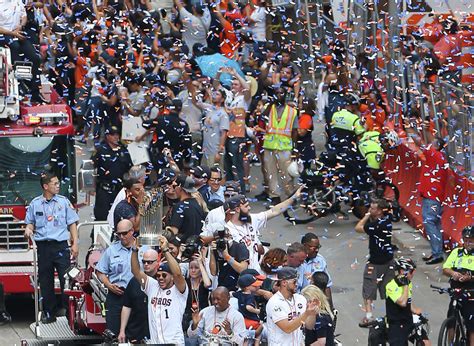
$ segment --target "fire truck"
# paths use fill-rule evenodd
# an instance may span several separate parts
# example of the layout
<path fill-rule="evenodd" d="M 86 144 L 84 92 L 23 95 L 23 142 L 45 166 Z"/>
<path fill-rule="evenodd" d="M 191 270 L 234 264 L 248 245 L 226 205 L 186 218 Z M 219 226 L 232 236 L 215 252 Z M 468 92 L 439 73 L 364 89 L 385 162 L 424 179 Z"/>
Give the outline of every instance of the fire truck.
<path fill-rule="evenodd" d="M 10 51 L 6 48 L 0 48 L 0 279 L 7 294 L 34 293 L 31 278 L 33 271 L 33 252 L 29 242 L 23 235 L 26 208 L 31 200 L 42 193 L 39 178 L 42 171 L 53 170 L 61 181 L 61 193 L 69 198 L 73 204 L 76 200 L 74 130 L 70 108 L 59 98 L 52 88 L 47 88 L 44 94 L 51 104 L 43 105 L 33 105 L 26 102 L 20 102 L 19 85 L 25 79 L 31 78 L 31 66 L 18 64 L 15 66 L 10 60 Z"/>

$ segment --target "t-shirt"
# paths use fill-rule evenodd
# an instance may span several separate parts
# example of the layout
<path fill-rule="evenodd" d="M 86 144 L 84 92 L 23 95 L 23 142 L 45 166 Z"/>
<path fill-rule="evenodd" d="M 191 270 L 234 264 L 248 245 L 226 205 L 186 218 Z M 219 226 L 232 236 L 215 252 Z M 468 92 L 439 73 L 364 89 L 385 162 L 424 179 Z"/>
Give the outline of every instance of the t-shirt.
<path fill-rule="evenodd" d="M 171 226 L 178 228 L 179 236 L 183 243 L 184 243 L 189 236 L 194 235 L 200 235 L 206 215 L 201 207 L 198 203 L 196 199 L 190 198 L 183 201 L 178 202 L 173 208 L 169 224 Z"/>
<path fill-rule="evenodd" d="M 148 320 L 148 307 L 147 309 L 148 302 L 146 294 L 142 291 L 140 283 L 133 277 L 128 284 L 125 290 L 123 298 L 123 305 L 132 309 L 125 332 L 126 335 L 129 340 L 135 340 L 139 341 L 149 337 L 149 328 L 148 324 L 142 322 Z"/>
<path fill-rule="evenodd" d="M 225 218 L 225 212 L 223 206 L 214 209 L 210 211 L 209 212 L 206 217 L 205 222 L 201 236 L 213 236 L 214 229 L 217 224 L 224 226 L 226 225 Z"/>
<path fill-rule="evenodd" d="M 192 14 L 183 7 L 179 10 L 180 17 L 183 24 L 183 28 L 182 33 L 183 40 L 188 47 L 190 52 L 193 52 L 193 44 L 199 43 L 207 47 L 207 31 L 209 30 L 211 19 L 210 13 L 208 9 L 204 7 L 204 13 L 202 17 L 198 17 Z"/>
<path fill-rule="evenodd" d="M 203 124 L 203 153 L 208 157 L 212 157 L 219 151 L 219 147 L 221 138 L 223 131 L 229 131 L 229 117 L 227 113 L 224 108 L 218 108 L 214 106 L 209 104 L 204 103 L 200 105 L 204 108 L 205 118 Z"/>
<path fill-rule="evenodd" d="M 121 220 L 134 218 L 137 214 L 137 211 L 134 206 L 133 206 L 126 200 L 121 200 L 117 205 L 114 211 L 114 230 L 116 230 L 117 226 L 117 225 Z"/>
<path fill-rule="evenodd" d="M 447 171 L 448 165 L 446 160 L 442 153 L 436 150 L 430 145 L 422 151 L 425 157 L 425 162 L 423 160 L 420 175 L 420 181 L 418 189 L 422 197 L 442 202 L 444 201 L 447 181 Z"/>
<path fill-rule="evenodd" d="M 238 292 L 234 292 L 233 296 L 237 299 L 239 312 L 243 315 L 245 319 L 251 319 L 249 320 L 259 321 L 259 316 L 255 313 L 251 312 L 247 310 L 246 306 L 249 305 L 255 308 L 257 307 L 256 300 L 256 298 L 254 294 L 245 294 L 241 291 L 236 291 Z"/>
<path fill-rule="evenodd" d="M 269 299 L 266 307 L 268 335 L 268 346 L 300 346 L 303 342 L 304 338 L 302 329 L 300 327 L 291 333 L 286 333 L 278 327 L 276 323 L 283 320 L 291 321 L 292 320 L 306 311 L 306 306 L 307 302 L 303 295 L 297 294 L 293 295 L 292 299 L 288 300 L 279 292 L 278 292 Z"/>
<path fill-rule="evenodd" d="M 179 292 L 175 285 L 168 289 L 161 289 L 157 280 L 148 276 L 144 291 L 148 297 L 148 319 L 150 334 L 150 343 L 157 344 L 162 343 L 184 345 L 184 334 L 182 328 L 182 318 L 185 310 L 188 293 L 187 285 L 184 293 Z"/>
<path fill-rule="evenodd" d="M 249 268 L 261 271 L 259 263 L 258 253 L 257 248 L 261 243 L 260 238 L 261 230 L 266 227 L 267 220 L 267 216 L 266 212 L 262 212 L 255 214 L 250 214 L 251 223 L 246 223 L 242 225 L 236 225 L 230 221 L 225 224 L 228 229 L 232 237 L 235 242 L 239 242 L 245 244 L 249 252 Z"/>
<path fill-rule="evenodd" d="M 218 265 L 219 269 L 218 278 L 218 282 L 219 286 L 223 286 L 227 288 L 231 291 L 237 291 L 237 283 L 239 275 L 232 267 L 229 263 L 225 261 L 221 258 L 218 258 Z M 242 243 L 232 242 L 228 251 L 230 256 L 234 258 L 235 261 L 240 262 L 249 260 L 249 252 L 246 246 Z"/>
<path fill-rule="evenodd" d="M 202 111 L 192 103 L 191 99 L 191 95 L 189 94 L 188 90 L 184 90 L 178 94 L 178 98 L 182 101 L 183 106 L 180 114 L 180 118 L 184 120 L 188 124 L 190 133 L 197 132 L 201 131 L 202 127 Z"/>
<path fill-rule="evenodd" d="M 250 17 L 255 23 L 250 24 L 250 29 L 253 35 L 254 40 L 258 42 L 262 42 L 266 41 L 266 14 L 265 7 L 256 6 L 255 9 L 250 16 Z"/>
<path fill-rule="evenodd" d="M 385 216 L 385 217 L 372 221 L 369 220 L 364 226 L 364 230 L 367 235 L 369 235 L 369 262 L 373 264 L 385 264 L 393 259 L 393 248 L 391 243 L 392 235 L 392 224 L 389 216 Z"/>
<path fill-rule="evenodd" d="M 316 319 L 316 322 L 313 330 L 305 329 L 305 345 L 310 345 L 318 340 L 322 338 L 326 338 L 325 346 L 334 346 L 334 329 L 333 322 L 330 316 L 326 314 L 319 314 Z"/>

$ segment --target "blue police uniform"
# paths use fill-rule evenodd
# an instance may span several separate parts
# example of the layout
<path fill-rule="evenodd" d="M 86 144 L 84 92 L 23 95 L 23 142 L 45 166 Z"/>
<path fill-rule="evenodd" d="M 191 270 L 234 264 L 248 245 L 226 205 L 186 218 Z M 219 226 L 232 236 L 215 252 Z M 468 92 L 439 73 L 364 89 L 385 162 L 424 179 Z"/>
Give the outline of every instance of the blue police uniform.
<path fill-rule="evenodd" d="M 315 258 L 305 260 L 297 269 L 298 273 L 298 278 L 297 287 L 299 292 L 305 287 L 311 283 L 307 276 L 316 272 L 320 272 L 322 271 L 326 273 L 329 277 L 327 288 L 332 286 L 332 281 L 327 268 L 327 263 L 325 259 L 322 255 L 318 254 Z"/>
<path fill-rule="evenodd" d="M 132 248 L 125 248 L 120 241 L 114 241 L 103 253 L 96 267 L 96 270 L 106 275 L 111 283 L 121 287 L 124 291 L 133 276 L 131 269 L 131 262 Z M 106 315 L 106 325 L 107 329 L 111 330 L 114 334 L 118 335 L 120 328 L 120 316 L 123 304 L 123 295 L 117 295 L 110 291 L 109 290 L 105 304 L 107 310 Z M 138 254 L 140 264 L 143 257 L 143 254 L 149 247 L 141 247 Z"/>
<path fill-rule="evenodd" d="M 26 212 L 25 223 L 33 225 L 35 230 L 34 237 L 37 245 L 38 259 L 38 273 L 41 290 L 43 309 L 46 317 L 55 317 L 57 307 L 54 289 L 54 271 L 57 270 L 62 291 L 64 288 L 64 275 L 70 264 L 70 254 L 68 242 L 67 241 L 71 238 L 67 227 L 79 221 L 79 217 L 70 202 L 66 197 L 59 195 L 55 195 L 49 201 L 42 195 L 32 200 Z M 63 307 L 67 309 L 67 298 L 62 294 L 62 299 Z"/>

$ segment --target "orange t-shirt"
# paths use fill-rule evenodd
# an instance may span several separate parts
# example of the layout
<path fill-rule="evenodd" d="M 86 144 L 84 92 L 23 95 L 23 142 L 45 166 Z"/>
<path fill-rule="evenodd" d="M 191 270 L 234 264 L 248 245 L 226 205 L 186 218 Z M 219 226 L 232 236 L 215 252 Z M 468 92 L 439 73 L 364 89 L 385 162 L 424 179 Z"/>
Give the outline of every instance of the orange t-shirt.
<path fill-rule="evenodd" d="M 80 89 L 84 86 L 85 78 L 85 77 L 87 73 L 87 65 L 86 60 L 84 57 L 78 56 L 75 64 L 76 66 L 74 73 L 75 81 L 75 87 L 76 89 Z"/>
<path fill-rule="evenodd" d="M 377 131 L 381 133 L 383 132 L 383 129 L 386 118 L 386 114 L 382 107 L 377 105 L 374 110 L 374 108 L 364 104 L 359 107 L 362 117 L 365 121 L 366 129 L 369 131 Z"/>
<path fill-rule="evenodd" d="M 303 113 L 299 116 L 298 121 L 298 127 L 301 129 L 311 130 L 313 125 L 313 121 L 311 115 L 310 115 L 306 113 Z"/>
<path fill-rule="evenodd" d="M 239 46 L 239 42 L 234 29 L 231 23 L 226 20 L 224 24 L 223 29 L 219 36 L 221 43 L 221 47 L 220 49 L 222 54 L 229 58 L 233 58 L 234 53 Z"/>

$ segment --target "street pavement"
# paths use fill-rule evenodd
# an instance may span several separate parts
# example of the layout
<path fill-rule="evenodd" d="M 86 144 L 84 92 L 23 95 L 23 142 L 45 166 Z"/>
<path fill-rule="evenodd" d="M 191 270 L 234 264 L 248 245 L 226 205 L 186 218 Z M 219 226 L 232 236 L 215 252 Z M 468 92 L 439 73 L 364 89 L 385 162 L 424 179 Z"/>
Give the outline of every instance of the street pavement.
<path fill-rule="evenodd" d="M 322 247 L 319 252 L 326 258 L 334 284 L 332 288 L 334 303 L 339 312 L 336 331 L 343 345 L 367 345 L 368 329 L 360 329 L 357 325 L 364 315 L 361 294 L 363 269 L 367 259 L 368 249 L 368 237 L 355 232 L 356 219 L 352 216 L 347 220 L 342 220 L 332 215 L 305 225 L 292 225 L 280 216 L 269 221 L 267 227 L 262 233 L 263 240 L 271 243 L 271 247 L 281 247 L 285 249 L 291 242 L 299 241 L 306 232 L 315 232 L 320 238 Z M 422 255 L 429 252 L 429 243 L 415 230 L 403 222 L 394 224 L 394 240 L 400 248 L 398 255 L 409 256 L 417 261 L 418 267 L 414 280 L 414 304 L 422 308 L 430 321 L 431 330 L 430 337 L 435 345 L 441 323 L 447 313 L 448 297 L 439 295 L 430 289 L 430 284 L 447 285 L 447 280 L 442 277 L 441 266 L 426 266 L 421 260 Z M 34 337 L 29 328 L 30 323 L 34 322 L 34 307 L 32 297 L 7 297 L 7 308 L 13 318 L 13 323 L 0 327 L 0 345 L 19 345 L 21 339 Z M 252 196 L 259 193 L 261 189 L 262 181 L 259 167 L 252 167 Z M 86 251 L 90 244 L 89 229 L 80 233 L 80 247 L 81 255 L 79 263 L 83 264 Z M 86 206 L 80 209 L 81 222 L 92 220 L 92 206 Z M 322 146 L 322 124 L 316 124 L 315 139 L 319 153 Z M 385 304 L 378 299 L 375 303 L 374 316 L 384 316 Z M 263 211 L 265 206 L 260 202 L 251 203 L 253 212 Z M 90 153 L 83 151 L 77 158 L 88 158 Z"/>

